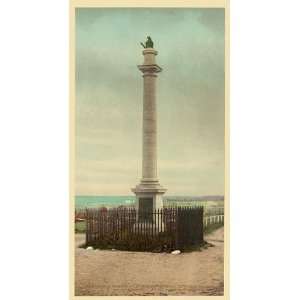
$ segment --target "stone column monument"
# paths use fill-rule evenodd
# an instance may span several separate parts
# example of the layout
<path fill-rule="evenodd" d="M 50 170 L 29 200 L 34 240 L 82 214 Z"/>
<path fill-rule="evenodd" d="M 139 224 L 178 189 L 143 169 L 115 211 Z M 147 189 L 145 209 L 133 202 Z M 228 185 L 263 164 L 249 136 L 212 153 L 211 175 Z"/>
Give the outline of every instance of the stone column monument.
<path fill-rule="evenodd" d="M 138 69 L 143 73 L 144 82 L 143 101 L 143 149 L 142 172 L 142 178 L 140 183 L 134 188 L 131 190 L 136 194 L 137 200 L 137 207 L 138 211 L 147 212 L 151 212 L 156 209 L 163 207 L 162 195 L 167 191 L 159 183 L 157 175 L 157 124 L 156 101 L 156 85 L 157 73 L 161 72 L 162 68 L 156 64 L 155 56 L 159 53 L 153 48 L 153 42 L 149 36 L 145 46 L 143 43 L 141 43 L 145 49 L 143 50 L 144 62 L 142 65 L 138 65 Z"/>

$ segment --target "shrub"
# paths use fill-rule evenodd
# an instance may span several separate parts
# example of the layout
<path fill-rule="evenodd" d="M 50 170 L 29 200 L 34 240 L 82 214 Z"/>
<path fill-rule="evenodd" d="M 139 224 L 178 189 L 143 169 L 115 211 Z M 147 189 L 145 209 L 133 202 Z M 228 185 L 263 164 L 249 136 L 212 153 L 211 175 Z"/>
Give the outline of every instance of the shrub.
<path fill-rule="evenodd" d="M 135 251 L 163 252 L 169 252 L 175 249 L 174 241 L 174 237 L 170 234 L 166 232 L 159 233 L 154 236 L 147 236 L 149 235 L 130 233 L 124 232 L 122 234 L 122 238 L 116 238 L 113 234 L 109 234 L 105 235 L 102 239 L 94 242 L 89 243 L 85 246 L 92 246 L 99 249 L 112 249 L 112 248 L 120 250 Z"/>

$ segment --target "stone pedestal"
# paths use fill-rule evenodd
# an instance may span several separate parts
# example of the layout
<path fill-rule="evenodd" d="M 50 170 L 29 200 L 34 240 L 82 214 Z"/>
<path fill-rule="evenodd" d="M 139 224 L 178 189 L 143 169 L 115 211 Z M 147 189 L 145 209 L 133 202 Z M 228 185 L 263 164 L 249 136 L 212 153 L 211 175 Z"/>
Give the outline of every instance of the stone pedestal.
<path fill-rule="evenodd" d="M 157 125 L 156 102 L 156 85 L 157 73 L 161 72 L 163 69 L 156 64 L 155 57 L 158 53 L 157 51 L 152 48 L 147 48 L 143 51 L 144 59 L 144 64 L 138 66 L 139 70 L 143 73 L 144 82 L 143 103 L 143 149 L 142 172 L 142 178 L 140 184 L 131 190 L 137 195 L 137 209 L 150 212 L 163 207 L 162 195 L 166 192 L 166 189 L 161 186 L 157 177 Z"/>

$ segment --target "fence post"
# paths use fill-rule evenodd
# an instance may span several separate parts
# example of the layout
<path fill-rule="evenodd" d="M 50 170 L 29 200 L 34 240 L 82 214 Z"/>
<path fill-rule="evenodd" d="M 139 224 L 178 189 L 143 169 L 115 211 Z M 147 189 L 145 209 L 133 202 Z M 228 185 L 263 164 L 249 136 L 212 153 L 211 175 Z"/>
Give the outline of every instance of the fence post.
<path fill-rule="evenodd" d="M 88 209 L 86 209 L 86 244 L 90 243 L 89 242 L 89 231 L 88 216 Z"/>
<path fill-rule="evenodd" d="M 179 222 L 180 216 L 179 218 L 180 207 L 176 207 L 175 214 L 176 218 L 175 216 L 175 246 L 178 250 L 179 246 Z"/>

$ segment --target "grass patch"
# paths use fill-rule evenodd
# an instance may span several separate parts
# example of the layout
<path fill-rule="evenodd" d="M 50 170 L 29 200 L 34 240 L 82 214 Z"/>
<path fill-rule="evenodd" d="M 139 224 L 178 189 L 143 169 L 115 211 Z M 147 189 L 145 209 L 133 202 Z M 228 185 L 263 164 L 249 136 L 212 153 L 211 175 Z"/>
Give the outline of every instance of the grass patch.
<path fill-rule="evenodd" d="M 197 251 L 202 251 L 210 247 L 214 247 L 214 245 L 205 241 L 204 241 L 199 244 L 192 245 L 183 247 L 179 249 L 170 243 L 171 242 L 170 238 L 160 235 L 159 239 L 153 238 L 151 240 L 147 239 L 147 242 L 144 237 L 136 235 L 133 239 L 127 240 L 117 241 L 111 242 L 108 240 L 101 240 L 101 242 L 85 244 L 81 245 L 80 248 L 86 248 L 90 246 L 94 249 L 105 250 L 112 250 L 112 249 L 124 251 L 146 252 L 159 253 L 170 253 L 175 250 L 179 250 L 182 252 L 187 253 Z"/>
<path fill-rule="evenodd" d="M 80 221 L 82 222 L 75 222 L 75 233 L 85 233 L 86 231 L 86 222 L 84 221 Z"/>
<path fill-rule="evenodd" d="M 112 235 L 107 235 L 98 241 L 85 244 L 83 247 L 84 248 L 91 246 L 95 249 L 112 249 L 130 251 L 136 251 L 157 252 L 155 253 L 164 252 L 170 252 L 174 250 L 173 242 L 173 238 L 167 233 L 158 233 L 156 236 L 148 236 L 141 234 L 126 233 L 122 234 L 122 239 L 119 239 Z"/>
<path fill-rule="evenodd" d="M 179 247 L 174 243 L 175 237 L 168 232 L 161 232 L 154 236 L 147 236 L 147 235 L 129 232 L 122 232 L 122 238 L 118 237 L 114 234 L 108 234 L 104 236 L 99 240 L 92 242 L 87 243 L 81 246 L 81 248 L 86 248 L 90 246 L 94 249 L 106 250 L 110 250 L 114 249 L 116 250 L 131 251 L 142 252 L 163 253 L 161 252 L 169 253 L 175 250 L 179 250 L 182 252 L 201 251 L 206 248 L 214 246 L 213 245 L 204 241 L 191 245 Z"/>

